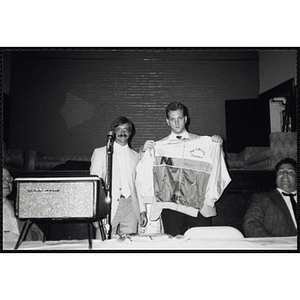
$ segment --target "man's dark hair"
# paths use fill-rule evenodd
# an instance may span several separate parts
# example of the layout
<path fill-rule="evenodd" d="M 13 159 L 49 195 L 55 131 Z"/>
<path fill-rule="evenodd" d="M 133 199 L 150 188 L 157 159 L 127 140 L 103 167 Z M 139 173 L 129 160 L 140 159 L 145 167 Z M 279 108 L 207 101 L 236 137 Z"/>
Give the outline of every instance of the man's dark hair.
<path fill-rule="evenodd" d="M 112 131 L 114 131 L 116 127 L 120 126 L 118 125 L 128 124 L 130 133 L 134 132 L 133 131 L 133 123 L 127 118 L 122 116 L 120 117 L 119 117 L 113 120 L 111 124 L 110 129 Z"/>
<path fill-rule="evenodd" d="M 169 104 L 168 105 L 166 108 L 166 115 L 167 119 L 169 116 L 169 112 L 171 111 L 182 110 L 184 115 L 184 116 L 188 116 L 187 107 L 179 102 L 173 102 Z"/>
<path fill-rule="evenodd" d="M 284 159 L 283 159 L 276 164 L 275 168 L 275 172 L 277 175 L 278 170 L 282 164 L 290 164 L 294 166 L 297 171 L 297 164 L 295 160 L 291 158 L 286 158 Z"/>

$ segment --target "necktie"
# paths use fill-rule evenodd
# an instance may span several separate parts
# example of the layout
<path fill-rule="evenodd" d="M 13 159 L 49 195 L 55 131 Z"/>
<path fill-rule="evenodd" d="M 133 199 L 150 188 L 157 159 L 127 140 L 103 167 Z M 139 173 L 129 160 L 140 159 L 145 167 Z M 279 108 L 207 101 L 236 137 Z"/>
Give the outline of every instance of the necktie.
<path fill-rule="evenodd" d="M 177 139 L 181 139 L 183 137 L 181 136 L 176 136 Z"/>
<path fill-rule="evenodd" d="M 295 200 L 294 197 L 296 194 L 291 194 L 283 192 L 281 193 L 285 196 L 289 196 L 290 198 L 291 203 L 293 208 L 295 219 L 297 216 L 297 205 Z"/>

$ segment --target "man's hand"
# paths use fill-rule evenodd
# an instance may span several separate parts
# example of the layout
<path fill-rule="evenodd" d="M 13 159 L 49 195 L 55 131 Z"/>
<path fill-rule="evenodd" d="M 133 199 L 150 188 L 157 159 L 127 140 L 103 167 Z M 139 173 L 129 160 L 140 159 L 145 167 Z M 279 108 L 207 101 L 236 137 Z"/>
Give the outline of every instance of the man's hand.
<path fill-rule="evenodd" d="M 142 152 L 145 152 L 147 150 L 152 150 L 154 147 L 155 142 L 152 140 L 147 140 L 143 146 L 142 148 Z"/>
<path fill-rule="evenodd" d="M 147 225 L 148 221 L 146 212 L 144 211 L 145 212 L 141 212 L 140 215 L 140 226 L 145 227 Z"/>
<path fill-rule="evenodd" d="M 222 145 L 223 140 L 221 136 L 217 135 L 213 135 L 212 138 L 211 136 L 212 142 L 220 143 Z"/>

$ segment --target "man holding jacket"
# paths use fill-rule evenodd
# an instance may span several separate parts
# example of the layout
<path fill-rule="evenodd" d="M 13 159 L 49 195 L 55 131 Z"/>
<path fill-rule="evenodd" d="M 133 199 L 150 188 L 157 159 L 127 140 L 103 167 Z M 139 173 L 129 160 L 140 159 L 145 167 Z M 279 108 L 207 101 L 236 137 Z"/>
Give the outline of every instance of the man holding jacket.
<path fill-rule="evenodd" d="M 199 226 L 211 226 L 211 217 L 216 215 L 216 210 L 214 203 L 221 195 L 230 180 L 224 161 L 222 149 L 221 151 L 222 138 L 216 135 L 212 137 L 203 137 L 190 133 L 186 130 L 187 118 L 187 108 L 182 104 L 178 102 L 173 102 L 168 105 L 166 109 L 166 121 L 171 130 L 170 135 L 157 142 L 150 140 L 146 141 L 140 151 L 141 158 L 137 168 L 137 176 L 136 185 L 139 197 L 146 202 L 151 202 L 151 219 L 154 220 L 161 216 L 165 233 L 175 236 L 179 234 L 183 234 L 188 228 Z"/>

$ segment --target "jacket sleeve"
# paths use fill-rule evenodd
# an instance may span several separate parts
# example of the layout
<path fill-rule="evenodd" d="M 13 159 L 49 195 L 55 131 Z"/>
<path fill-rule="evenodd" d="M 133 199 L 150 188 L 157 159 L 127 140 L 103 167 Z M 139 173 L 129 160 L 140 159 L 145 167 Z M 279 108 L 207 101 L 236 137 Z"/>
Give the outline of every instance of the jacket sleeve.
<path fill-rule="evenodd" d="M 91 159 L 90 174 L 92 175 L 96 175 L 105 180 L 106 174 L 106 163 L 105 165 L 106 159 L 106 154 L 105 149 L 100 148 L 96 148 L 98 149 L 95 149 L 92 155 Z"/>
<path fill-rule="evenodd" d="M 229 183 L 230 183 L 231 179 L 228 173 L 224 158 L 224 155 L 220 143 L 211 142 L 211 150 L 212 166 L 213 166 L 211 174 L 206 189 L 204 205 L 207 205 L 211 207 L 214 207 L 215 202 L 220 198 L 223 192 Z"/>
<path fill-rule="evenodd" d="M 264 224 L 264 221 L 267 208 L 267 205 L 264 200 L 258 195 L 260 194 L 254 194 L 252 197 L 250 205 L 245 215 L 243 225 L 246 238 L 247 237 L 270 237 L 273 235 L 265 228 Z"/>
<path fill-rule="evenodd" d="M 144 154 L 143 156 L 138 163 L 136 169 L 136 174 L 135 183 L 137 195 L 139 199 L 140 203 L 140 206 L 144 207 L 146 203 L 152 203 L 152 202 L 154 198 L 153 177 L 153 160 L 154 156 L 152 151 L 147 150 Z"/>

